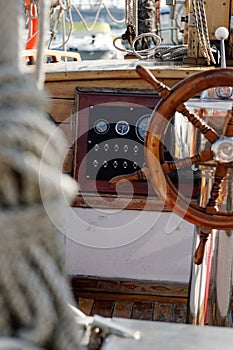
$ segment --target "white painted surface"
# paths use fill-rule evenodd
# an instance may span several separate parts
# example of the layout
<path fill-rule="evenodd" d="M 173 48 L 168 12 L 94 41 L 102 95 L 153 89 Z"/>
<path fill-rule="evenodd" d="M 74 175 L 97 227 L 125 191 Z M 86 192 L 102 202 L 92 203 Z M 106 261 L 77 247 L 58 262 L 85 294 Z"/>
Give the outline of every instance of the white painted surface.
<path fill-rule="evenodd" d="M 194 230 L 194 226 L 171 213 L 164 213 L 148 211 L 87 209 L 81 208 L 69 208 L 66 218 L 66 225 L 65 230 L 66 240 L 66 267 L 68 275 L 83 275 L 107 277 L 112 277 L 161 281 L 188 282 L 191 265 L 191 255 Z"/>

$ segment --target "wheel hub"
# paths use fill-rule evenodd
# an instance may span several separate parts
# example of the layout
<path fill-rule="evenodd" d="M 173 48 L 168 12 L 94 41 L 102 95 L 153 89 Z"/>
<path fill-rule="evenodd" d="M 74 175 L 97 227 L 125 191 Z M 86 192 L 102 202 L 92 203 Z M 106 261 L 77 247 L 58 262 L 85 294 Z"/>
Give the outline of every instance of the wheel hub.
<path fill-rule="evenodd" d="M 212 144 L 211 149 L 213 151 L 215 160 L 221 163 L 229 163 L 233 161 L 233 137 L 229 137 L 223 136 L 224 137 L 220 137 L 216 142 Z"/>

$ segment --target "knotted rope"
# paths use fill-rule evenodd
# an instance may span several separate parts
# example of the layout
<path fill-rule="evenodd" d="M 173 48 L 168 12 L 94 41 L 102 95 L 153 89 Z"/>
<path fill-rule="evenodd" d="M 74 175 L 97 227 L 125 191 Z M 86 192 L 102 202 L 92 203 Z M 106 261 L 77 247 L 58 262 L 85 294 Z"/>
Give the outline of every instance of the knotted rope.
<path fill-rule="evenodd" d="M 17 0 L 0 0 L 0 17 L 1 29 L 3 33 L 8 33 L 8 41 L 3 34 L 0 38 L 0 172 L 0 308 L 0 347 L 4 336 L 12 338 L 12 343 L 18 340 L 18 349 L 25 348 L 20 346 L 27 341 L 29 349 L 38 348 L 62 350 L 79 349 L 84 330 L 85 316 L 78 312 L 74 315 L 69 305 L 73 300 L 63 274 L 61 249 L 59 245 L 57 229 L 45 210 L 45 205 L 54 219 L 62 214 L 67 206 L 64 192 L 69 199 L 77 189 L 74 181 L 62 175 L 61 169 L 64 157 L 64 141 L 62 135 L 58 133 L 56 128 L 45 118 L 45 97 L 33 78 L 21 72 L 21 46 L 23 15 L 23 7 L 21 2 Z"/>

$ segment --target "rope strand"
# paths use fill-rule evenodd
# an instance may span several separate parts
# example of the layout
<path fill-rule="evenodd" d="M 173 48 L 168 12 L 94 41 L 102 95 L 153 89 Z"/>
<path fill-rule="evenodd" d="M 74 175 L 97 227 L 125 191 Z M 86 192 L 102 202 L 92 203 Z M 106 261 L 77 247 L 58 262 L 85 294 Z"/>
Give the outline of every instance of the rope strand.
<path fill-rule="evenodd" d="M 212 60 L 213 65 L 214 64 L 216 63 L 213 55 L 211 50 L 209 37 L 208 30 L 206 15 L 205 10 L 204 1 L 202 0 L 192 0 L 192 2 L 194 13 L 196 23 L 196 27 L 198 35 L 198 39 L 201 53 L 207 61 L 208 66 Z"/>

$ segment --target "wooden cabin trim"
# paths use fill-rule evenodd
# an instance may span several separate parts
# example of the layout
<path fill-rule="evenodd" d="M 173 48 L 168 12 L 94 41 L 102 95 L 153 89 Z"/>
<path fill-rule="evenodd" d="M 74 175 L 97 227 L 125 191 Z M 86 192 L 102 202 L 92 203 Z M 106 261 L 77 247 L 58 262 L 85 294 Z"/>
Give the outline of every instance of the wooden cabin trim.
<path fill-rule="evenodd" d="M 138 75 L 135 69 L 138 64 L 146 65 L 156 77 L 158 79 L 166 85 L 170 87 L 172 86 L 181 80 L 195 73 L 206 70 L 206 67 L 200 66 L 194 66 L 174 64 L 169 65 L 165 64 L 158 64 L 149 61 L 142 62 L 138 60 L 120 60 L 116 61 L 112 60 L 102 60 L 98 61 L 65 62 L 60 62 L 46 65 L 46 72 L 45 87 L 50 97 L 57 98 L 75 98 L 75 91 L 76 87 L 98 88 L 106 87 L 107 88 L 134 88 L 147 89 L 152 87 L 149 84 L 141 79 Z M 65 86 L 61 83 L 64 82 Z"/>
<path fill-rule="evenodd" d="M 64 99 L 50 98 L 48 102 L 48 112 L 56 124 L 57 123 L 68 123 L 68 124 L 72 123 L 72 116 L 74 119 L 74 114 L 76 110 L 74 98 Z"/>
<path fill-rule="evenodd" d="M 48 113 L 51 118 L 54 122 L 57 127 L 62 131 L 66 140 L 67 144 L 64 144 L 65 159 L 63 165 L 63 171 L 68 174 L 72 175 L 73 171 L 74 157 L 75 130 L 74 126 L 75 124 L 75 99 L 61 99 L 51 98 L 48 102 Z"/>
<path fill-rule="evenodd" d="M 69 280 L 71 287 L 73 293 L 87 297 L 94 293 L 98 293 L 98 298 L 108 298 L 112 299 L 116 298 L 115 294 L 118 294 L 118 299 L 124 299 L 127 295 L 127 299 L 131 297 L 137 300 L 143 299 L 146 300 L 154 300 L 156 296 L 156 298 L 160 298 L 160 300 L 167 300 L 167 302 L 174 302 L 174 299 L 180 299 L 183 303 L 188 297 L 188 284 L 182 283 L 174 283 L 159 281 L 151 281 L 120 279 L 103 278 L 94 276 L 70 276 Z"/>
<path fill-rule="evenodd" d="M 199 66 L 182 65 L 178 63 L 166 64 L 168 63 L 158 63 L 154 61 L 140 61 L 136 59 L 132 60 L 106 60 L 71 62 L 60 62 L 46 65 L 46 78 L 45 83 L 52 81 L 75 81 L 79 80 L 83 81 L 87 80 L 130 79 L 140 79 L 135 69 L 138 64 L 147 66 L 155 76 L 160 79 L 165 78 L 179 80 L 198 72 L 206 70 L 207 67 Z M 209 66 L 208 69 L 212 69 Z"/>
<path fill-rule="evenodd" d="M 129 198 L 125 195 L 119 195 L 105 194 L 97 195 L 91 194 L 85 193 L 87 194 L 80 195 L 75 197 L 72 203 L 72 207 L 90 208 L 94 208 L 109 209 L 110 206 L 113 209 L 139 210 L 143 210 L 165 212 L 170 212 L 170 211 L 159 198 L 155 195 L 154 197 L 138 196 L 133 197 L 129 203 Z"/>

